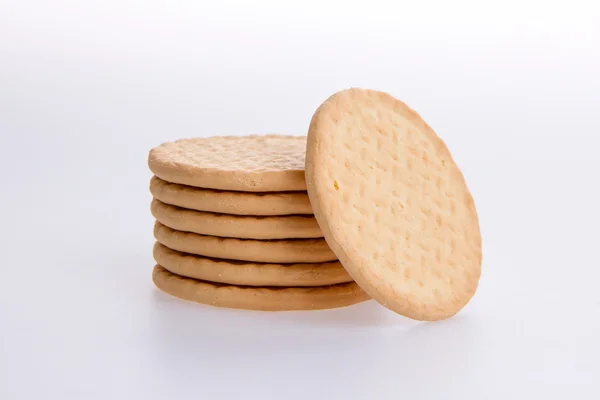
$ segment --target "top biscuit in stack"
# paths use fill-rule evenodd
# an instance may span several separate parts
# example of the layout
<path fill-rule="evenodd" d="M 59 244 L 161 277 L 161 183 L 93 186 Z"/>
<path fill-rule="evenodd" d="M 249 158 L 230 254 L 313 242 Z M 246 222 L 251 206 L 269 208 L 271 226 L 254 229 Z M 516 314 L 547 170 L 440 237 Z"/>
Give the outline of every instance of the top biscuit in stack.
<path fill-rule="evenodd" d="M 306 143 L 306 136 L 266 135 L 250 135 L 248 136 L 229 136 L 187 139 L 183 139 L 163 144 L 151 150 L 148 161 L 151 171 L 158 177 L 166 181 L 195 187 L 233 191 L 254 192 L 272 192 L 307 191 L 304 174 Z"/>

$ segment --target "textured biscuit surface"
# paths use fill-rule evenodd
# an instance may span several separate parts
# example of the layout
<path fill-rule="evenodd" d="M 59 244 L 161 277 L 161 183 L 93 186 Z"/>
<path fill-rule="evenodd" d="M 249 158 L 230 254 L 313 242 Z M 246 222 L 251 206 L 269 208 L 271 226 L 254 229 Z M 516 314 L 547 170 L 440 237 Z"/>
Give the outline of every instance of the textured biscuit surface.
<path fill-rule="evenodd" d="M 225 285 L 183 277 L 174 274 L 157 264 L 153 271 L 153 281 L 159 289 L 173 296 L 186 300 L 219 307 L 265 311 L 317 310 L 335 308 L 347 306 L 369 300 L 368 296 L 356 283 L 352 282 L 328 286 L 312 287 L 256 287 Z"/>
<path fill-rule="evenodd" d="M 156 242 L 153 251 L 153 255 L 156 262 L 171 272 L 181 276 L 208 281 L 235 285 L 254 286 L 321 286 L 349 282 L 353 280 L 338 261 L 324 263 L 278 264 L 216 259 L 175 251 Z"/>
<path fill-rule="evenodd" d="M 269 263 L 318 263 L 338 260 L 324 239 L 299 239 L 265 240 L 225 238 L 178 231 L 156 222 L 154 229 L 154 237 L 160 243 L 172 249 L 188 253 L 217 258 Z"/>
<path fill-rule="evenodd" d="M 250 135 L 248 136 L 224 136 L 203 138 L 183 139 L 162 144 L 152 149 L 149 154 L 148 163 L 150 170 L 158 177 L 169 182 L 204 188 L 253 192 L 278 191 L 301 191 L 306 190 L 304 171 L 306 136 L 266 135 Z"/>
<path fill-rule="evenodd" d="M 385 93 L 371 90 L 351 89 L 334 94 L 318 108 L 311 121 L 308 134 L 306 176 L 309 195 L 315 214 L 328 243 L 353 278 L 371 297 L 399 314 L 418 320 L 440 320 L 454 315 L 468 303 L 476 291 L 481 272 L 482 251 L 479 224 L 474 202 L 463 177 L 445 144 L 417 113 L 400 101 Z"/>
<path fill-rule="evenodd" d="M 214 236 L 253 239 L 277 239 L 300 238 L 319 238 L 323 236 L 314 216 L 304 215 L 269 216 L 243 216 L 224 214 L 219 214 L 186 209 L 166 204 L 154 199 L 151 204 L 151 213 L 160 223 L 176 230 Z"/>
<path fill-rule="evenodd" d="M 199 188 L 167 182 L 153 175 L 150 182 L 150 193 L 157 199 L 165 203 L 189 209 L 209 212 L 240 215 L 262 215 L 266 216 L 302 214 L 312 215 L 313 213 L 308 196 L 306 191 L 288 192 L 255 192 L 251 193 L 235 191 L 227 191 Z"/>

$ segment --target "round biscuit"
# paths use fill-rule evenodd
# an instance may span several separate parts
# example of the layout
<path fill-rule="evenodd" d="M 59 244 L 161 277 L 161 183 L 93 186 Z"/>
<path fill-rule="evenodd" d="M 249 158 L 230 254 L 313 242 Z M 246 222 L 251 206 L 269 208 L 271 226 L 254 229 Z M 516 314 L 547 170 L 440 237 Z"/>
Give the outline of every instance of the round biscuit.
<path fill-rule="evenodd" d="M 323 238 L 313 239 L 297 239 L 263 240 L 248 239 L 226 238 L 173 230 L 157 221 L 154 228 L 154 237 L 160 243 L 172 249 L 187 253 L 216 258 L 269 263 L 318 263 L 338 260 Z"/>
<path fill-rule="evenodd" d="M 204 212 L 177 207 L 163 203 L 154 198 L 151 204 L 151 214 L 162 224 L 176 230 L 214 236 L 251 239 L 278 239 L 301 238 L 322 238 L 323 236 L 316 220 L 313 215 L 258 216 L 244 216 Z"/>
<path fill-rule="evenodd" d="M 203 188 L 251 192 L 292 191 L 306 191 L 304 172 L 306 136 L 278 135 L 249 135 L 247 136 L 221 136 L 185 139 L 164 143 L 150 150 L 148 157 L 148 166 L 154 174 L 165 181 Z"/>
<path fill-rule="evenodd" d="M 150 181 L 150 191 L 153 197 L 165 203 L 189 209 L 216 213 L 240 215 L 261 215 L 265 216 L 286 215 L 314 215 L 306 191 L 280 192 L 252 192 L 228 191 L 200 188 L 172 183 L 163 180 L 153 175 Z"/>
<path fill-rule="evenodd" d="M 482 247 L 478 217 L 473 199 L 462 174 L 444 143 L 416 112 L 389 94 L 372 90 L 350 89 L 336 93 L 324 102 L 314 114 L 309 127 L 306 160 L 306 177 L 309 196 L 316 217 L 329 245 L 354 280 L 374 299 L 399 314 L 418 320 L 438 320 L 448 318 L 462 309 L 475 294 L 481 273 Z"/>
<path fill-rule="evenodd" d="M 181 299 L 218 307 L 263 311 L 317 310 L 344 307 L 363 302 L 369 299 L 368 295 L 354 282 L 344 283 L 329 286 L 307 287 L 255 287 L 228 285 L 198 280 L 175 275 L 158 264 L 153 269 L 152 278 L 155 286 L 162 291 Z"/>
<path fill-rule="evenodd" d="M 259 263 L 211 258 L 180 252 L 169 248 L 157 242 L 154 247 L 153 254 L 155 261 L 169 271 L 178 275 L 201 280 L 226 284 L 250 286 L 321 286 L 349 282 L 353 280 L 338 261 L 319 263 L 278 264 L 268 263 Z"/>

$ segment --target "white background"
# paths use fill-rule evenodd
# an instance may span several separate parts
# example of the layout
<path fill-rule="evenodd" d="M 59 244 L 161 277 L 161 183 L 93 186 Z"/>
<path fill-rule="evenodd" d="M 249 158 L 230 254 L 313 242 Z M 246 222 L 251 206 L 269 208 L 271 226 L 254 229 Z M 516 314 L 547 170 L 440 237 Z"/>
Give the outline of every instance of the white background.
<path fill-rule="evenodd" d="M 600 145 L 600 14 L 591 1 L 403 2 L 223 2 L 106 0 L 102 1 L 0 1 L 0 168 L 1 174 L 0 399 L 178 399 L 280 398 L 413 399 L 600 398 L 600 215 L 598 150 Z M 396 315 L 373 302 L 338 310 L 302 313 L 262 313 L 217 309 L 180 301 L 157 291 L 151 283 L 152 220 L 149 210 L 147 151 L 162 142 L 189 136 L 261 133 L 305 134 L 312 113 L 327 96 L 350 85 L 388 91 L 416 109 L 445 140 L 465 174 L 479 210 L 484 241 L 484 270 L 478 294 L 458 316 L 439 323 L 417 323 Z"/>

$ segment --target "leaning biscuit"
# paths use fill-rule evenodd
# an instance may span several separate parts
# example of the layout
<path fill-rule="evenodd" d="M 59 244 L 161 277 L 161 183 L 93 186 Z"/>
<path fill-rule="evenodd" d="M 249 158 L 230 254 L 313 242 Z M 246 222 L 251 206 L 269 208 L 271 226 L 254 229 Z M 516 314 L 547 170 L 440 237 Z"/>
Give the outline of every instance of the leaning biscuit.
<path fill-rule="evenodd" d="M 440 320 L 454 315 L 468 303 L 476 291 L 481 272 L 482 246 L 478 217 L 473 199 L 462 174 L 444 143 L 416 112 L 388 94 L 372 90 L 350 89 L 331 96 L 316 111 L 309 126 L 306 161 L 306 177 L 309 196 L 316 217 L 330 247 L 353 278 L 371 297 L 399 314 L 418 320 Z"/>
<path fill-rule="evenodd" d="M 216 258 L 269 263 L 317 263 L 338 260 L 324 239 L 302 239 L 262 240 L 227 238 L 199 234 L 174 230 L 156 221 L 154 231 L 154 237 L 160 243 L 172 249 L 183 252 Z"/>
<path fill-rule="evenodd" d="M 270 311 L 313 310 L 337 308 L 343 307 L 363 302 L 369 299 L 356 283 L 352 282 L 328 286 L 312 287 L 255 287 L 226 285 L 183 277 L 173 274 L 159 265 L 155 265 L 152 276 L 153 281 L 159 289 L 173 296 L 186 300 L 219 307 L 251 310 Z"/>
<path fill-rule="evenodd" d="M 162 144 L 150 150 L 148 161 L 149 168 L 158 177 L 169 182 L 203 188 L 252 192 L 290 191 L 306 191 L 304 172 L 306 137 L 302 136 L 270 135 L 250 135 L 248 136 L 222 136 L 203 138 L 183 139 Z"/>

